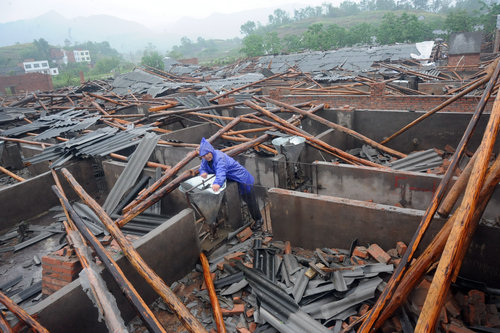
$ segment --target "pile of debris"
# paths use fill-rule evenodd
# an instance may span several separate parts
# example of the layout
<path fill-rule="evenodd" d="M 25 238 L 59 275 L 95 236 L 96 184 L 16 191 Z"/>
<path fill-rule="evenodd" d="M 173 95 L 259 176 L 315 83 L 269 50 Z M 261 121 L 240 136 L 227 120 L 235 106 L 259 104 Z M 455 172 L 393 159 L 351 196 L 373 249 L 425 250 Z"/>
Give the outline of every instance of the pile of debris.
<path fill-rule="evenodd" d="M 213 252 L 209 257 L 208 271 L 203 272 L 202 264 L 184 278 L 171 284 L 172 289 L 204 326 L 209 330 L 245 333 L 252 332 L 353 332 L 356 325 L 365 319 L 376 298 L 382 291 L 394 268 L 399 263 L 407 248 L 403 242 L 398 242 L 394 248 L 385 251 L 376 244 L 360 247 L 355 240 L 351 249 L 323 248 L 314 251 L 291 247 L 289 242 L 273 241 L 269 234 L 249 235 L 248 231 L 242 231 L 233 239 Z M 460 278 L 447 295 L 447 300 L 439 319 L 439 328 L 447 332 L 493 332 L 500 327 L 500 316 L 497 310 L 499 291 Z M 427 277 L 414 289 L 402 309 L 379 329 L 383 332 L 413 332 L 430 285 L 431 275 Z M 175 319 L 175 314 L 171 313 L 162 301 L 158 300 L 151 307 L 167 331 L 182 332 L 184 328 Z M 142 326 L 138 318 L 129 324 L 130 331 L 140 331 Z M 210 296 L 212 282 L 216 298 Z M 220 308 L 211 313 L 215 301 Z M 221 314 L 218 321 L 217 313 Z"/>

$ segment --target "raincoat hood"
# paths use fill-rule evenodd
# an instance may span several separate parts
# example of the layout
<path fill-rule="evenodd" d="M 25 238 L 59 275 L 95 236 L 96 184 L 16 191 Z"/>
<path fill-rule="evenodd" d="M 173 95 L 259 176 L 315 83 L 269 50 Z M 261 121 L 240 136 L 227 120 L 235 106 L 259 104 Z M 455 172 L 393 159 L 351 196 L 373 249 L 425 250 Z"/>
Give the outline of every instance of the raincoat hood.
<path fill-rule="evenodd" d="M 203 137 L 200 143 L 199 154 L 199 156 L 203 156 L 207 154 L 208 153 L 213 153 L 211 154 L 215 155 L 215 150 L 211 144 L 204 138 Z"/>

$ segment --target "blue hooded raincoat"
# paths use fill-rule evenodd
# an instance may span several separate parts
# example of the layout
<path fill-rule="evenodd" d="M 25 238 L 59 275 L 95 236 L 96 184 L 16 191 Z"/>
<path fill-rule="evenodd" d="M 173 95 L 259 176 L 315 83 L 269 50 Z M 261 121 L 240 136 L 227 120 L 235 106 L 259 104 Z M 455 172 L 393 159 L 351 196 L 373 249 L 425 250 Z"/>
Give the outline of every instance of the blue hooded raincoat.
<path fill-rule="evenodd" d="M 202 156 L 212 152 L 213 158 L 210 163 L 203 158 L 199 169 L 199 173 L 217 174 L 213 184 L 223 185 L 226 179 L 232 180 L 238 182 L 240 193 L 244 194 L 250 192 L 254 183 L 254 178 L 245 168 L 232 158 L 219 150 L 214 149 L 212 145 L 203 137 L 200 144 L 199 155 Z"/>

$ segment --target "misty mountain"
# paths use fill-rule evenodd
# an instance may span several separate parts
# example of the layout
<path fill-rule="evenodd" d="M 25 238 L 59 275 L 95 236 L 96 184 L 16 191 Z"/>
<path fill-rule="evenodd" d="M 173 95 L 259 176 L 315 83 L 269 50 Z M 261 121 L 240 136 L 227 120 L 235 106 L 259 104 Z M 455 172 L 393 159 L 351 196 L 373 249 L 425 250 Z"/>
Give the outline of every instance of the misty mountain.
<path fill-rule="evenodd" d="M 273 14 L 274 10 L 279 8 L 289 13 L 290 17 L 293 17 L 294 9 L 305 8 L 308 4 L 298 3 L 294 3 L 280 6 L 273 6 L 266 8 L 262 8 L 237 12 L 229 14 L 215 13 L 205 18 L 198 19 L 189 17 L 184 17 L 179 20 L 164 27 L 164 31 L 175 31 L 182 36 L 185 36 L 195 41 L 197 37 L 202 37 L 206 39 L 231 39 L 235 37 L 243 37 L 240 32 L 240 26 L 249 21 L 259 22 L 263 25 L 267 24 L 269 15 Z"/>
<path fill-rule="evenodd" d="M 162 49 L 167 49 L 176 44 L 180 36 L 172 34 L 155 32 L 136 22 L 130 21 L 107 15 L 97 15 L 67 19 L 53 10 L 36 18 L 5 23 L 0 23 L 0 46 L 6 46 L 18 43 L 28 43 L 36 39 L 43 38 L 53 45 L 63 46 L 66 39 L 72 43 L 80 43 L 88 41 L 99 42 L 108 41 L 112 47 L 123 53 L 144 49 L 150 42 Z"/>
<path fill-rule="evenodd" d="M 35 39 L 43 38 L 53 45 L 63 46 L 67 38 L 72 44 L 89 41 L 96 42 L 108 41 L 113 48 L 124 54 L 142 50 L 150 43 L 156 46 L 159 51 L 164 52 L 170 49 L 173 45 L 180 44 L 180 38 L 185 36 L 195 41 L 198 36 L 207 39 L 228 39 L 236 37 L 242 37 L 240 33 L 240 26 L 249 20 L 267 25 L 269 15 L 278 8 L 288 11 L 292 17 L 294 8 L 304 8 L 306 4 L 290 4 L 288 5 L 257 9 L 228 14 L 214 14 L 202 19 L 184 17 L 175 22 L 167 23 L 155 29 L 151 29 L 139 23 L 108 15 L 97 15 L 68 19 L 54 11 L 50 11 L 36 18 L 0 23 L 0 46 L 6 46 L 18 43 L 31 43 Z"/>

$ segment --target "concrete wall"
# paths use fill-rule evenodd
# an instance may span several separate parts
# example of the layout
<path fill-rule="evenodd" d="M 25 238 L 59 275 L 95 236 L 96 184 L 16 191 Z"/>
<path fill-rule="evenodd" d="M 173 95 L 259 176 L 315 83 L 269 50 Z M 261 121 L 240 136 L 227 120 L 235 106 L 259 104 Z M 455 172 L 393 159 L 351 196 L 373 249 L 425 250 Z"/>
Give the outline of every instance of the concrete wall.
<path fill-rule="evenodd" d="M 433 148 L 443 149 L 447 144 L 456 148 L 472 116 L 471 113 L 443 112 L 438 112 L 390 141 L 387 146 L 404 153 Z M 378 142 L 391 135 L 424 114 L 424 112 L 415 112 L 392 110 L 354 110 L 349 116 L 349 121 L 344 121 L 346 111 L 328 109 L 319 111 L 315 114 L 335 123 L 345 123 L 345 126 L 365 136 Z M 329 143 L 340 149 L 346 150 L 361 147 L 363 142 L 343 133 L 337 133 Z M 489 118 L 489 114 L 484 114 L 480 119 L 468 146 L 469 151 L 475 150 L 482 138 L 483 133 Z M 304 119 L 303 124 L 304 129 L 312 135 L 317 135 L 327 130 L 327 126 L 310 119 Z M 496 145 L 497 152 L 500 144 Z M 468 111 L 474 111 L 474 107 Z"/>
<path fill-rule="evenodd" d="M 457 146 L 472 116 L 470 113 L 439 112 L 419 123 L 389 142 L 387 146 L 402 152 L 407 153 L 418 150 L 424 150 L 434 148 L 443 149 L 447 144 L 453 147 Z M 395 111 L 378 111 L 356 110 L 354 113 L 353 129 L 362 134 L 378 142 L 391 135 L 422 115 L 422 112 Z M 469 151 L 474 151 L 481 141 L 485 128 L 489 118 L 489 114 L 484 114 L 479 120 L 475 130 L 467 147 Z M 354 148 L 355 139 L 350 139 L 347 149 Z M 467 111 L 474 112 L 475 105 Z M 498 152 L 498 143 L 496 148 Z"/>
<path fill-rule="evenodd" d="M 24 158 L 28 158 L 40 154 L 44 149 L 40 146 L 36 145 L 21 144 L 17 147 L 21 149 L 17 151 L 20 152 Z M 44 161 L 34 164 L 29 164 L 28 169 L 31 175 L 38 175 L 46 172 L 50 170 L 48 161 Z"/>
<path fill-rule="evenodd" d="M 4 141 L 4 144 L 0 145 L 0 163 L 4 168 L 16 170 L 22 169 L 24 167 L 19 150 L 18 144 L 13 143 Z"/>
<path fill-rule="evenodd" d="M 0 190 L 0 210 L 2 217 L 0 220 L 0 231 L 4 231 L 12 227 L 23 220 L 31 218 L 43 213 L 49 209 L 60 204 L 55 194 L 52 192 L 51 187 L 54 183 L 52 173 L 48 172 L 19 183 L 15 184 Z M 92 194 L 97 192 L 97 187 L 95 182 L 90 164 L 86 161 L 81 161 L 68 166 L 67 168 L 88 193 Z M 70 199 L 76 198 L 76 194 L 63 177 L 59 172 L 59 176 L 65 192 Z"/>
<path fill-rule="evenodd" d="M 148 264 L 168 285 L 184 276 L 193 269 L 198 260 L 200 246 L 194 221 L 194 215 L 192 209 L 186 209 L 170 219 L 154 230 L 134 242 L 134 246 L 141 256 Z M 27 310 L 31 315 L 36 313 L 40 323 L 53 333 L 78 332 L 109 332 L 103 322 L 98 322 L 97 310 L 83 291 L 80 284 L 79 278 Z M 115 259 L 126 276 L 147 304 L 151 304 L 158 296 L 146 282 L 135 270 L 125 257 L 122 255 Z M 102 275 L 109 289 L 115 297 L 123 319 L 128 322 L 137 314 L 108 272 L 104 271 Z"/>
<path fill-rule="evenodd" d="M 397 241 L 403 241 L 408 245 L 425 211 L 390 206 L 336 197 L 297 192 L 280 189 L 272 189 L 268 191 L 271 204 L 271 213 L 272 227 L 275 240 L 290 241 L 292 245 L 312 249 L 326 247 L 349 249 L 351 242 L 356 238 L 361 245 L 376 243 L 386 250 L 395 247 Z M 500 287 L 500 266 L 491 261 L 493 254 L 500 252 L 500 229 L 480 226 L 473 238 L 470 250 L 462 266 L 461 275 L 468 278 L 486 282 L 491 286 Z M 445 221 L 435 218 L 426 233 L 419 249 L 423 249 L 442 226 Z"/>
<path fill-rule="evenodd" d="M 192 126 L 186 128 L 177 130 L 171 133 L 166 134 L 162 135 L 161 140 L 176 140 L 180 141 L 184 143 L 192 143 L 199 144 L 202 137 L 207 138 L 218 130 L 217 126 L 210 123 L 201 124 Z"/>
<path fill-rule="evenodd" d="M 355 200 L 370 201 L 381 204 L 391 205 L 402 204 L 406 208 L 426 210 L 429 205 L 436 190 L 443 176 L 423 173 L 392 170 L 382 170 L 375 168 L 323 162 L 314 162 L 312 169 L 313 187 L 317 194 L 342 197 Z M 486 209 L 483 218 L 494 219 L 500 215 L 500 190 L 495 192 Z"/>

